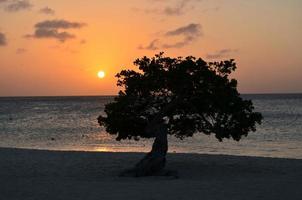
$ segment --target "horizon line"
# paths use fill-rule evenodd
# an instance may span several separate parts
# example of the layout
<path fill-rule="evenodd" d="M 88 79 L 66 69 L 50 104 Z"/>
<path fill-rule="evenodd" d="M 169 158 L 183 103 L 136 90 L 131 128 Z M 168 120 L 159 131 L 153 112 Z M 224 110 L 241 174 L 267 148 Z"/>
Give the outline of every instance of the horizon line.
<path fill-rule="evenodd" d="M 9 96 L 0 96 L 0 98 L 30 98 L 37 97 L 35 98 L 41 97 L 39 98 L 46 97 L 109 97 L 118 96 L 118 94 L 107 94 L 103 95 L 31 95 L 27 96 L 23 95 Z M 273 93 L 267 92 L 269 93 L 238 93 L 241 95 L 302 95 L 302 92 L 293 92 L 277 93 L 271 92 Z"/>

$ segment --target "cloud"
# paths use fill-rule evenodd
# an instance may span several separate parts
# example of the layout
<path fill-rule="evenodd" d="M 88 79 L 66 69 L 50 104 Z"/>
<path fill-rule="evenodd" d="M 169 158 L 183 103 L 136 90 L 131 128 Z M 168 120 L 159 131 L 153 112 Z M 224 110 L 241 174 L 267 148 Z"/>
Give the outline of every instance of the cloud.
<path fill-rule="evenodd" d="M 191 10 L 195 8 L 194 7 L 192 4 L 195 2 L 199 2 L 202 0 L 181 0 L 177 1 L 171 1 L 174 3 L 169 5 L 163 6 L 158 6 L 155 8 L 153 8 L 141 9 L 143 11 L 146 13 L 151 14 L 149 13 L 156 14 L 161 14 L 171 16 L 177 16 L 182 15 Z M 149 2 L 154 3 L 169 3 L 169 1 L 165 0 L 149 0 Z M 140 9 L 139 9 L 135 9 L 139 11 Z M 161 7 L 160 9 L 157 7 Z"/>
<path fill-rule="evenodd" d="M 75 38 L 75 35 L 69 33 L 65 31 L 61 31 L 61 32 L 56 29 L 38 29 L 40 28 L 36 29 L 34 34 L 32 35 L 26 35 L 26 37 L 40 38 L 51 38 L 56 39 L 61 42 L 64 42 L 69 39 Z"/>
<path fill-rule="evenodd" d="M 16 54 L 22 54 L 27 52 L 27 49 L 23 48 L 19 48 L 16 50 Z"/>
<path fill-rule="evenodd" d="M 191 37 L 186 37 L 186 39 L 185 37 L 183 41 L 182 41 L 170 44 L 163 44 L 162 47 L 167 49 L 168 48 L 181 48 L 191 43 L 194 39 Z"/>
<path fill-rule="evenodd" d="M 47 5 L 47 7 L 41 8 L 39 11 L 40 13 L 48 15 L 54 15 L 55 14 L 55 10 L 51 8 L 50 9 Z"/>
<path fill-rule="evenodd" d="M 159 39 L 155 39 L 151 41 L 148 45 L 144 47 L 141 44 L 138 48 L 142 50 L 156 50 L 160 48 L 168 49 L 169 48 L 181 48 L 190 44 L 194 41 L 198 39 L 198 37 L 202 36 L 203 35 L 202 30 L 202 26 L 199 24 L 192 23 L 187 25 L 186 25 L 170 31 L 168 31 L 161 36 L 164 38 Z M 160 41 L 166 41 L 170 38 L 172 38 L 173 37 L 180 38 L 177 42 L 171 43 L 163 43 Z"/>
<path fill-rule="evenodd" d="M 187 8 L 187 7 L 191 1 L 192 0 L 182 0 L 178 5 L 174 6 L 168 6 L 164 8 L 163 13 L 167 15 L 180 15 L 184 14 Z"/>
<path fill-rule="evenodd" d="M 203 35 L 202 31 L 202 27 L 200 24 L 196 24 L 192 23 L 186 26 L 180 27 L 174 30 L 170 31 L 168 31 L 165 35 L 166 37 L 177 36 L 182 36 L 183 38 L 182 40 L 175 43 L 169 44 L 163 44 L 163 48 L 181 48 L 191 43 L 199 37 Z"/>
<path fill-rule="evenodd" d="M 202 29 L 201 25 L 200 24 L 196 24 L 192 23 L 186 26 L 180 27 L 174 30 L 170 31 L 169 31 L 164 35 L 169 36 L 171 36 L 182 35 L 195 37 L 201 35 L 202 35 L 201 29 Z"/>
<path fill-rule="evenodd" d="M 6 37 L 4 33 L 0 32 L 0 46 L 4 46 L 7 45 L 7 41 Z"/>
<path fill-rule="evenodd" d="M 47 20 L 40 22 L 35 25 L 35 28 L 42 29 L 74 29 L 81 28 L 86 25 L 85 23 L 73 22 L 72 22 L 65 20 Z"/>
<path fill-rule="evenodd" d="M 222 58 L 228 56 L 233 53 L 238 52 L 238 50 L 234 49 L 236 50 L 232 49 L 223 49 L 221 50 L 220 50 L 210 54 L 207 54 L 206 57 L 208 59 L 217 59 Z"/>
<path fill-rule="evenodd" d="M 13 0 L 9 1 L 3 1 L 6 2 L 10 2 L 8 3 L 10 4 L 6 5 L 5 10 L 9 12 L 16 12 L 24 10 L 28 10 L 32 8 L 34 6 L 28 1 L 30 0 Z"/>
<path fill-rule="evenodd" d="M 63 28 L 63 30 L 70 29 L 79 29 L 87 25 L 84 23 L 75 22 L 71 22 L 66 20 L 46 20 L 35 24 L 35 30 L 34 34 L 29 35 L 31 34 L 25 36 L 25 37 L 30 38 L 39 38 L 37 39 L 46 38 L 50 38 L 55 39 L 61 42 L 65 42 L 65 41 L 76 37 L 75 35 L 70 33 L 66 31 L 62 31 Z"/>
<path fill-rule="evenodd" d="M 157 46 L 157 43 L 160 41 L 158 39 L 154 39 L 154 40 L 150 42 L 150 44 L 145 47 L 144 48 L 141 44 L 138 48 L 139 49 L 154 50 L 156 50 L 160 47 Z"/>

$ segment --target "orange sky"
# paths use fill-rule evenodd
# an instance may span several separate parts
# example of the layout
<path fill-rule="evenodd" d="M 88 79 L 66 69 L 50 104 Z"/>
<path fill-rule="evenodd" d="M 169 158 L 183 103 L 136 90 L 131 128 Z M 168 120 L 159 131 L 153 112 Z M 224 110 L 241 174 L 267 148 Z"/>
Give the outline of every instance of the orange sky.
<path fill-rule="evenodd" d="M 137 0 L 86 0 L 0 0 L 0 96 L 36 96 L 69 95 L 109 95 L 117 93 L 116 80 L 114 75 L 122 69 L 133 68 L 132 63 L 134 59 L 144 55 L 151 56 L 163 50 L 168 56 L 180 56 L 193 55 L 197 57 L 202 57 L 206 60 L 221 60 L 231 58 L 235 58 L 238 64 L 238 69 L 234 76 L 239 80 L 239 90 L 243 93 L 269 93 L 302 92 L 302 41 L 301 37 L 302 33 L 302 0 L 255 0 L 251 1 L 237 0 Z M 98 79 L 97 74 L 98 70 L 103 70 L 107 73 L 105 79 Z"/>

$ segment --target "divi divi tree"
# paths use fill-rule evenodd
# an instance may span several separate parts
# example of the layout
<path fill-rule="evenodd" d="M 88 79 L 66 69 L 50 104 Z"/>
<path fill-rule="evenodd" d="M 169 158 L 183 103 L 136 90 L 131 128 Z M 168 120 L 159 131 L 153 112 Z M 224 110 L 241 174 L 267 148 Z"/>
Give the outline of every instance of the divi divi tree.
<path fill-rule="evenodd" d="M 230 138 L 239 141 L 243 136 L 247 136 L 249 132 L 256 132 L 256 125 L 261 123 L 262 119 L 262 115 L 254 110 L 252 101 L 243 99 L 240 95 L 237 89 L 237 80 L 230 78 L 230 74 L 236 69 L 236 64 L 233 60 L 229 60 L 217 62 L 207 62 L 200 58 L 196 58 L 191 56 L 184 58 L 180 57 L 176 58 L 165 57 L 163 52 L 151 58 L 145 57 L 135 60 L 134 65 L 140 69 L 136 71 L 130 70 L 124 70 L 116 75 L 118 79 L 117 85 L 123 88 L 113 102 L 106 105 L 105 110 L 106 116 L 99 116 L 98 120 L 100 125 L 106 127 L 106 131 L 110 134 L 117 135 L 117 140 L 130 139 L 138 140 L 141 138 L 155 138 L 151 151 L 139 162 L 135 166 L 130 172 L 135 176 L 142 176 L 153 175 L 163 170 L 166 162 L 166 156 L 168 149 L 168 142 L 167 135 L 169 134 L 181 139 L 193 136 L 193 134 L 214 134 L 219 141 Z"/>

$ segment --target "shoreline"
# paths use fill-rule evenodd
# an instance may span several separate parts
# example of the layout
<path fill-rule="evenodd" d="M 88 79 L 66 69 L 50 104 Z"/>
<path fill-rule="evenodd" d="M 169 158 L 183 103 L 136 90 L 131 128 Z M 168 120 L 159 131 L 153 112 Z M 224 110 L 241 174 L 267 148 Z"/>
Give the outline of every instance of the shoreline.
<path fill-rule="evenodd" d="M 36 151 L 45 152 L 52 153 L 50 152 L 57 153 L 79 153 L 106 154 L 139 154 L 144 155 L 149 152 L 147 151 L 143 151 L 139 152 L 133 151 L 111 151 L 85 150 L 81 149 L 77 150 L 67 149 L 56 149 L 30 148 L 26 148 L 20 147 L 22 148 L 16 147 L 0 147 L 0 152 L 1 154 L 1 150 L 7 150 L 26 151 L 30 151 L 34 152 Z M 180 152 L 168 152 L 167 155 L 186 155 L 207 156 L 219 156 L 244 158 L 248 158 L 273 159 L 294 160 L 301 160 L 302 162 L 302 158 L 286 157 L 279 157 L 267 156 L 249 155 L 231 154 L 211 153 L 200 153 Z"/>
<path fill-rule="evenodd" d="M 301 199 L 302 193 L 300 188 L 302 184 L 302 159 L 256 157 L 206 154 L 189 154 L 169 153 L 167 157 L 167 169 L 177 170 L 180 178 L 176 179 L 164 177 L 121 178 L 117 176 L 120 171 L 132 167 L 145 153 L 139 153 L 60 151 L 36 150 L 0 148 L 0 199 L 65 199 L 121 199 L 125 200 L 132 199 L 202 199 L 285 199 Z"/>

